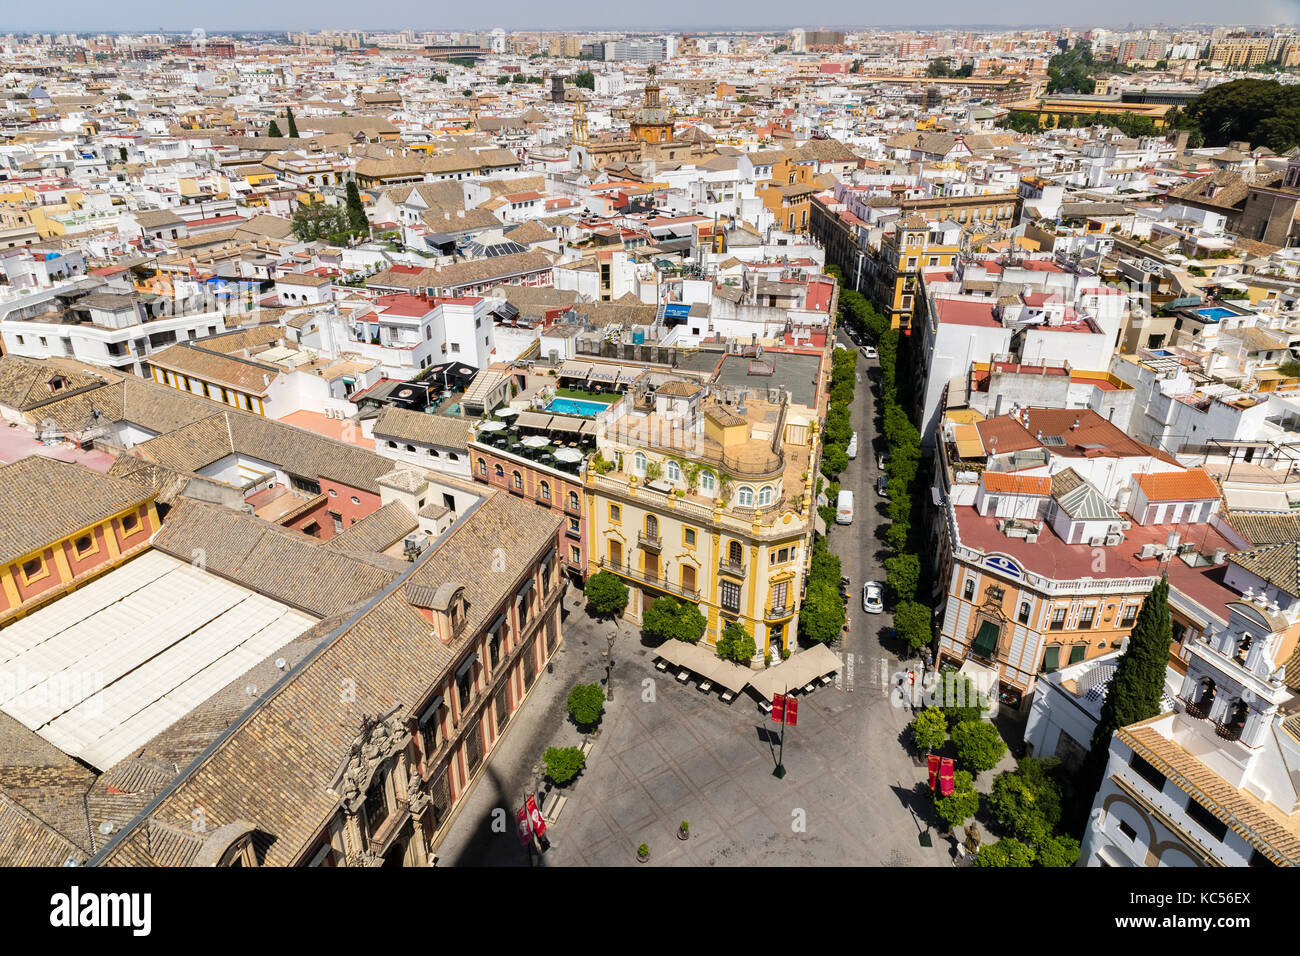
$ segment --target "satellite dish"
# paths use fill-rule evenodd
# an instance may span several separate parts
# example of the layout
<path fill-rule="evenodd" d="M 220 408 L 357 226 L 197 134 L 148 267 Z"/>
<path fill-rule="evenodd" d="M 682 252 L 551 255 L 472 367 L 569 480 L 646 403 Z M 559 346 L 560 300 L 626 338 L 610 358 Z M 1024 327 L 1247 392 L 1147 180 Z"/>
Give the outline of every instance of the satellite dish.
<path fill-rule="evenodd" d="M 98 832 L 102 835 L 108 835 L 112 833 L 114 829 L 113 822 L 105 821 L 98 826 Z"/>
<path fill-rule="evenodd" d="M 251 683 L 246 686 L 245 690 L 248 695 L 252 696 L 256 695 L 257 691 L 257 686 Z"/>
<path fill-rule="evenodd" d="M 284 669 L 287 663 L 285 657 L 278 657 L 275 662 L 275 666 L 279 669 Z"/>

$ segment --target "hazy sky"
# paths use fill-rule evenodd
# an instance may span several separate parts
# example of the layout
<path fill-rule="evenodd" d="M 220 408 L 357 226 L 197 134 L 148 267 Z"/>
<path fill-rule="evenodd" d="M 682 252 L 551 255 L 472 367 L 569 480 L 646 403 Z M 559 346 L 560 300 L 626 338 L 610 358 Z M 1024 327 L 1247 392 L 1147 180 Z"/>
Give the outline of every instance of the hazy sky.
<path fill-rule="evenodd" d="M 482 0 L 466 4 L 404 2 L 395 0 L 361 3 L 351 0 L 233 0 L 206 4 L 160 3 L 155 0 L 68 0 L 54 6 L 13 0 L 0 15 L 0 31 L 36 31 L 193 30 L 313 30 L 322 28 L 487 30 L 497 26 L 507 29 L 765 28 L 798 26 L 971 25 L 1034 25 L 1068 23 L 1083 26 L 1125 26 L 1130 23 L 1222 22 L 1230 15 L 1234 23 L 1261 24 L 1300 22 L 1300 0 L 1092 0 L 1087 3 L 1059 0 L 998 0 L 976 4 L 965 0 L 932 0 L 923 4 L 852 0 L 829 0 L 801 5 L 779 0 L 656 0 L 652 3 L 595 3 L 590 0 Z M 807 11 L 805 23 L 789 20 L 795 10 Z"/>

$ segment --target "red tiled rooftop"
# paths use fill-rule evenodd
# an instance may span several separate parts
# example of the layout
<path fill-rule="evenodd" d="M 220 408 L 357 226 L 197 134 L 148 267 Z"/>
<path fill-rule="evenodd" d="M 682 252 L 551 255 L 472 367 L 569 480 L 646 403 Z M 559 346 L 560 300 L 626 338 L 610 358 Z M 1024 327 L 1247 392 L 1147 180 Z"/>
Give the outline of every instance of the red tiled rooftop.
<path fill-rule="evenodd" d="M 1051 492 L 1051 480 L 1049 476 L 1041 475 L 1025 475 L 1003 472 L 985 471 L 980 478 L 986 491 L 998 493 L 1007 493 L 1019 495 L 1049 496 Z"/>
<path fill-rule="evenodd" d="M 1179 472 L 1138 473 L 1133 476 L 1149 501 L 1188 501 L 1220 498 L 1219 488 L 1203 468 L 1194 468 Z"/>

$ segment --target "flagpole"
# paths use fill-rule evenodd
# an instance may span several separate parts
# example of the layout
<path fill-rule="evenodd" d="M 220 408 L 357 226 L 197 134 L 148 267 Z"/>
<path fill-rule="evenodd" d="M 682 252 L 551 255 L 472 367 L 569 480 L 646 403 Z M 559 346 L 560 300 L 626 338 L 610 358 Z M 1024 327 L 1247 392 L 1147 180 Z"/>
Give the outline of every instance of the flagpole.
<path fill-rule="evenodd" d="M 785 731 L 788 719 L 789 694 L 787 686 L 782 696 L 785 701 L 782 711 L 782 728 L 779 746 L 778 762 L 773 775 L 779 779 L 783 779 L 786 773 L 783 763 L 783 754 Z"/>

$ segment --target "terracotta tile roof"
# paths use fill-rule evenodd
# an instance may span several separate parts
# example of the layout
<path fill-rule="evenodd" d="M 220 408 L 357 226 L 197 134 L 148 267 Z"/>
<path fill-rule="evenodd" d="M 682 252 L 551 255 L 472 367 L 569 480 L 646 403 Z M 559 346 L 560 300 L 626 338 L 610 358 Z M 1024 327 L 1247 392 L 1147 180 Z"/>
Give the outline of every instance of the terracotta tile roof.
<path fill-rule="evenodd" d="M 1292 513 L 1268 512 L 1255 513 L 1232 511 L 1225 516 L 1228 524 L 1252 546 L 1260 546 L 1300 540 L 1300 515 Z"/>
<path fill-rule="evenodd" d="M 982 475 L 982 480 L 986 491 L 1022 495 L 1049 496 L 1052 491 L 1052 479 L 1048 476 L 1040 476 L 1020 475 L 1003 472 L 984 471 Z"/>
<path fill-rule="evenodd" d="M 1203 468 L 1192 468 L 1181 472 L 1137 473 L 1133 476 L 1149 501 L 1188 501 L 1220 498 L 1219 488 Z"/>
<path fill-rule="evenodd" d="M 1300 542 L 1288 541 L 1228 555 L 1228 560 L 1294 596 L 1300 596 Z"/>
<path fill-rule="evenodd" d="M 323 544 L 328 550 L 348 552 L 382 552 L 418 528 L 417 519 L 406 506 L 397 501 L 393 501 L 355 523 Z"/>
<path fill-rule="evenodd" d="M 152 500 L 153 492 L 135 484 L 107 476 L 81 465 L 34 455 L 0 467 L 0 562 L 11 561 L 118 513 Z"/>
<path fill-rule="evenodd" d="M 279 466 L 289 473 L 313 479 L 328 478 L 358 489 L 378 494 L 378 479 L 392 469 L 392 462 L 367 449 L 250 413 L 228 409 L 134 446 L 133 454 L 183 472 L 196 472 L 228 455 L 238 452 Z"/>
<path fill-rule="evenodd" d="M 1136 751 L 1210 812 L 1262 853 L 1274 860 L 1289 865 L 1300 865 L 1300 816 L 1289 816 L 1280 809 L 1229 783 L 1178 744 L 1164 737 L 1154 727 L 1138 725 L 1117 731 L 1117 736 Z"/>
<path fill-rule="evenodd" d="M 322 618 L 336 615 L 379 592 L 396 578 L 395 574 L 325 547 L 317 538 L 221 507 L 183 498 L 171 511 L 153 542 L 154 548 L 186 561 L 193 560 L 196 553 L 201 554 L 205 570 Z"/>
<path fill-rule="evenodd" d="M 0 792 L 0 865 L 7 867 L 24 866 L 59 867 L 71 859 L 80 864 L 86 861 L 87 853 L 21 806 Z"/>
<path fill-rule="evenodd" d="M 65 399 L 70 395 L 96 389 L 106 384 L 106 379 L 93 373 L 68 370 L 43 361 L 6 354 L 0 357 L 0 405 L 20 411 L 27 411 Z M 62 376 L 66 383 L 58 388 L 51 388 L 50 380 L 57 375 Z"/>
<path fill-rule="evenodd" d="M 383 406 L 374 427 L 375 438 L 379 440 L 392 440 L 400 442 L 414 442 L 461 450 L 467 448 L 467 436 L 470 423 L 467 419 L 453 416 L 428 414 L 394 406 Z"/>
<path fill-rule="evenodd" d="M 281 370 L 275 367 L 185 344 L 176 344 L 152 355 L 149 362 L 157 367 L 219 385 L 226 386 L 257 396 L 266 396 L 273 381 L 281 374 Z"/>

